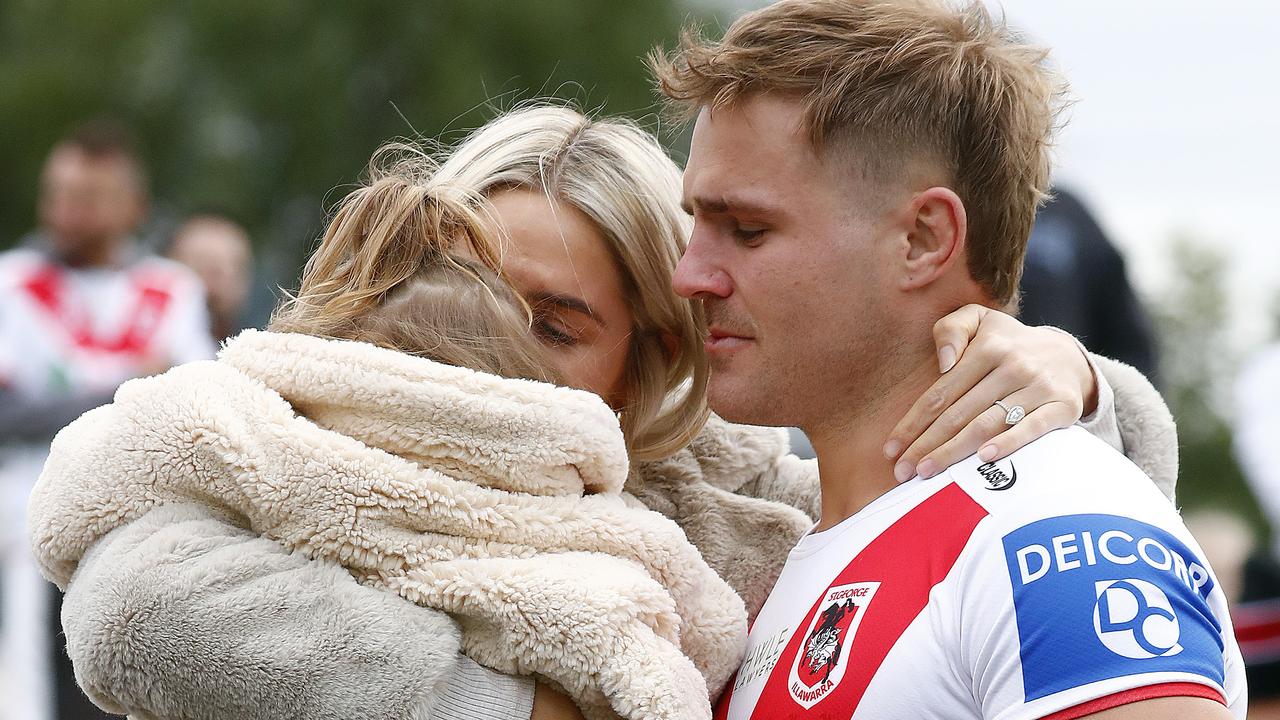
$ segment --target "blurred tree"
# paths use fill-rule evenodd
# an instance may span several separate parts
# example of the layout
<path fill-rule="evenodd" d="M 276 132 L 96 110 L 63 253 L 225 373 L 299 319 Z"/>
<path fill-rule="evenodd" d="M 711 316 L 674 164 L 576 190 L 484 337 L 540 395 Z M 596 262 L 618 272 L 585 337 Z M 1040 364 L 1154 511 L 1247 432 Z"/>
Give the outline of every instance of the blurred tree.
<path fill-rule="evenodd" d="M 414 2 L 320 3 L 301 0 L 271 0 L 79 2 L 75 0 L 6 0 L 0 7 L 0 119 L 6 141 L 0 147 L 0 248 L 10 245 L 33 225 L 38 168 L 53 141 L 91 115 L 112 115 L 134 125 L 149 161 L 160 218 L 199 209 L 220 209 L 244 223 L 270 252 L 284 254 L 287 274 L 320 227 L 323 202 L 332 188 L 357 179 L 373 149 L 388 138 L 418 134 L 434 138 L 472 127 L 523 98 L 548 95 L 572 99 L 584 108 L 652 120 L 653 96 L 641 56 L 653 46 L 672 42 L 686 17 L 676 0 L 622 3 L 611 0 L 540 0 L 536 2 Z"/>
<path fill-rule="evenodd" d="M 1179 503 L 1186 509 L 1209 507 L 1238 512 L 1250 522 L 1263 540 L 1268 532 L 1267 523 L 1242 476 L 1232 451 L 1231 429 L 1225 419 L 1230 403 L 1231 385 L 1239 359 L 1231 353 L 1227 314 L 1229 306 L 1225 285 L 1226 257 L 1222 252 L 1184 235 L 1172 243 L 1173 278 L 1162 299 L 1155 305 L 1163 349 L 1161 356 L 1165 397 L 1178 424 L 1180 445 Z"/>

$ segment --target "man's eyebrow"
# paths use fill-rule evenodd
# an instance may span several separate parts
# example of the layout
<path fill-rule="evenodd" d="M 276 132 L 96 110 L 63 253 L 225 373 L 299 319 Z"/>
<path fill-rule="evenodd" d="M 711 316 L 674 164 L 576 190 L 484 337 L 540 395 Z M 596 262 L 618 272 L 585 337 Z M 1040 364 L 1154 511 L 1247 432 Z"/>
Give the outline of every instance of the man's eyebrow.
<path fill-rule="evenodd" d="M 692 215 L 695 208 L 709 214 L 721 214 L 731 212 L 753 215 L 778 215 L 777 209 L 769 205 L 751 200 L 747 198 L 701 197 L 695 197 L 690 200 L 683 201 L 681 207 L 687 214 Z"/>
<path fill-rule="evenodd" d="M 549 305 L 583 314 L 589 317 L 603 327 L 607 324 L 597 315 L 585 300 L 575 296 L 557 293 L 543 292 L 536 292 L 529 295 L 526 299 L 532 306 Z"/>

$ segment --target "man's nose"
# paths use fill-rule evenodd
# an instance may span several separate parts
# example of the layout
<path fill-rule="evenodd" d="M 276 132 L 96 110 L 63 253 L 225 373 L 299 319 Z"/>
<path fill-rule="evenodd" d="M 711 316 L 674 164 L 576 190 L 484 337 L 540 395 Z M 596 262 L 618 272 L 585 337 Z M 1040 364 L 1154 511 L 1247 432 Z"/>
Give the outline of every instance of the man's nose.
<path fill-rule="evenodd" d="M 676 268 L 673 278 L 673 286 L 676 292 L 683 297 L 693 299 L 711 296 L 721 298 L 728 297 L 732 291 L 732 281 L 719 261 L 710 243 L 698 237 L 699 233 L 695 232 Z"/>

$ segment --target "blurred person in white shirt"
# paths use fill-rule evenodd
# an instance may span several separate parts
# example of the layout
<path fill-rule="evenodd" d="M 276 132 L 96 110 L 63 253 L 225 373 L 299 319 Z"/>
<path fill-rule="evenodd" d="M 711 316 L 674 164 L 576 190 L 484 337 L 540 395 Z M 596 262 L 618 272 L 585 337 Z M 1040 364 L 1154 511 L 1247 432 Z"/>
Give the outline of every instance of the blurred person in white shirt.
<path fill-rule="evenodd" d="M 5 687 L 0 720 L 103 717 L 79 692 L 57 635 L 57 597 L 36 571 L 27 546 L 24 520 L 26 499 L 39 472 L 54 433 L 83 412 L 108 401 L 121 382 L 214 354 L 202 285 L 193 273 L 177 263 L 143 253 L 135 236 L 148 212 L 147 176 L 128 133 L 109 122 L 88 123 L 55 145 L 42 168 L 38 208 L 39 228 L 14 249 L 0 254 L 0 554 L 0 685 Z"/>
<path fill-rule="evenodd" d="M 1236 453 L 1245 476 L 1268 520 L 1274 528 L 1280 528 L 1280 467 L 1270 455 L 1270 451 L 1280 437 L 1280 342 L 1262 350 L 1249 361 L 1237 378 L 1235 389 L 1234 439 Z M 1272 553 L 1280 557 L 1280 533 L 1273 533 Z"/>

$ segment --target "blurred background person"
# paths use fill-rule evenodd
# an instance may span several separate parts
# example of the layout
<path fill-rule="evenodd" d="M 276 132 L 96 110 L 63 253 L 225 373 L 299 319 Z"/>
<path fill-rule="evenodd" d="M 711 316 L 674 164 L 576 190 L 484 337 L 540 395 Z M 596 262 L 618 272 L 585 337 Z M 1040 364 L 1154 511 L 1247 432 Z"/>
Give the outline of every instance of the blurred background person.
<path fill-rule="evenodd" d="M 1075 335 L 1093 351 L 1132 365 L 1158 385 L 1155 341 L 1148 316 L 1129 282 L 1124 258 L 1077 196 L 1065 189 L 1055 188 L 1053 197 L 1039 209 L 1028 244 L 1025 268 L 1020 287 L 1022 295 L 1020 319 L 1028 325 L 1052 325 Z"/>
<path fill-rule="evenodd" d="M 1243 568 L 1243 585 L 1240 601 L 1231 612 L 1242 655 L 1245 659 L 1250 692 L 1250 718 L 1280 718 L 1280 560 L 1280 541 L 1274 528 L 1280 528 L 1280 466 L 1270 454 L 1280 439 L 1280 344 L 1272 344 L 1251 357 L 1237 376 L 1234 389 L 1233 440 L 1235 452 L 1245 478 L 1272 529 L 1271 546 L 1262 546 L 1250 555 Z"/>
<path fill-rule="evenodd" d="M 1280 342 L 1266 347 L 1247 361 L 1236 379 L 1234 391 L 1233 438 L 1235 452 L 1245 477 L 1273 530 L 1280 527 L 1280 464 L 1270 455 L 1280 441 Z M 1273 533 L 1270 551 L 1273 556 L 1280 557 L 1280 533 Z"/>
<path fill-rule="evenodd" d="M 251 241 L 247 231 L 235 221 L 217 214 L 201 214 L 188 217 L 175 231 L 165 254 L 170 258 L 188 267 L 198 276 L 205 288 L 211 335 L 215 342 L 219 342 L 256 323 L 250 322 L 247 313 L 254 272 Z"/>
<path fill-rule="evenodd" d="M 101 121 L 85 125 L 55 144 L 39 177 L 38 226 L 16 249 L 0 254 L 0 513 L 0 672 L 9 686 L 0 706 L 0 717 L 27 720 L 106 717 L 80 693 L 61 645 L 57 591 L 39 577 L 28 552 L 24 520 L 26 499 L 41 468 L 53 434 L 82 413 L 109 400 L 120 382 L 214 354 L 203 290 L 197 278 L 182 265 L 143 253 L 135 236 L 149 208 L 145 170 L 128 133 L 121 126 Z"/>
<path fill-rule="evenodd" d="M 1238 512 L 1207 508 L 1184 513 L 1185 522 L 1202 548 L 1230 605 L 1233 627 L 1245 665 L 1249 696 L 1248 717 L 1252 720 L 1280 720 L 1280 567 L 1267 549 L 1256 542 L 1254 530 Z"/>

